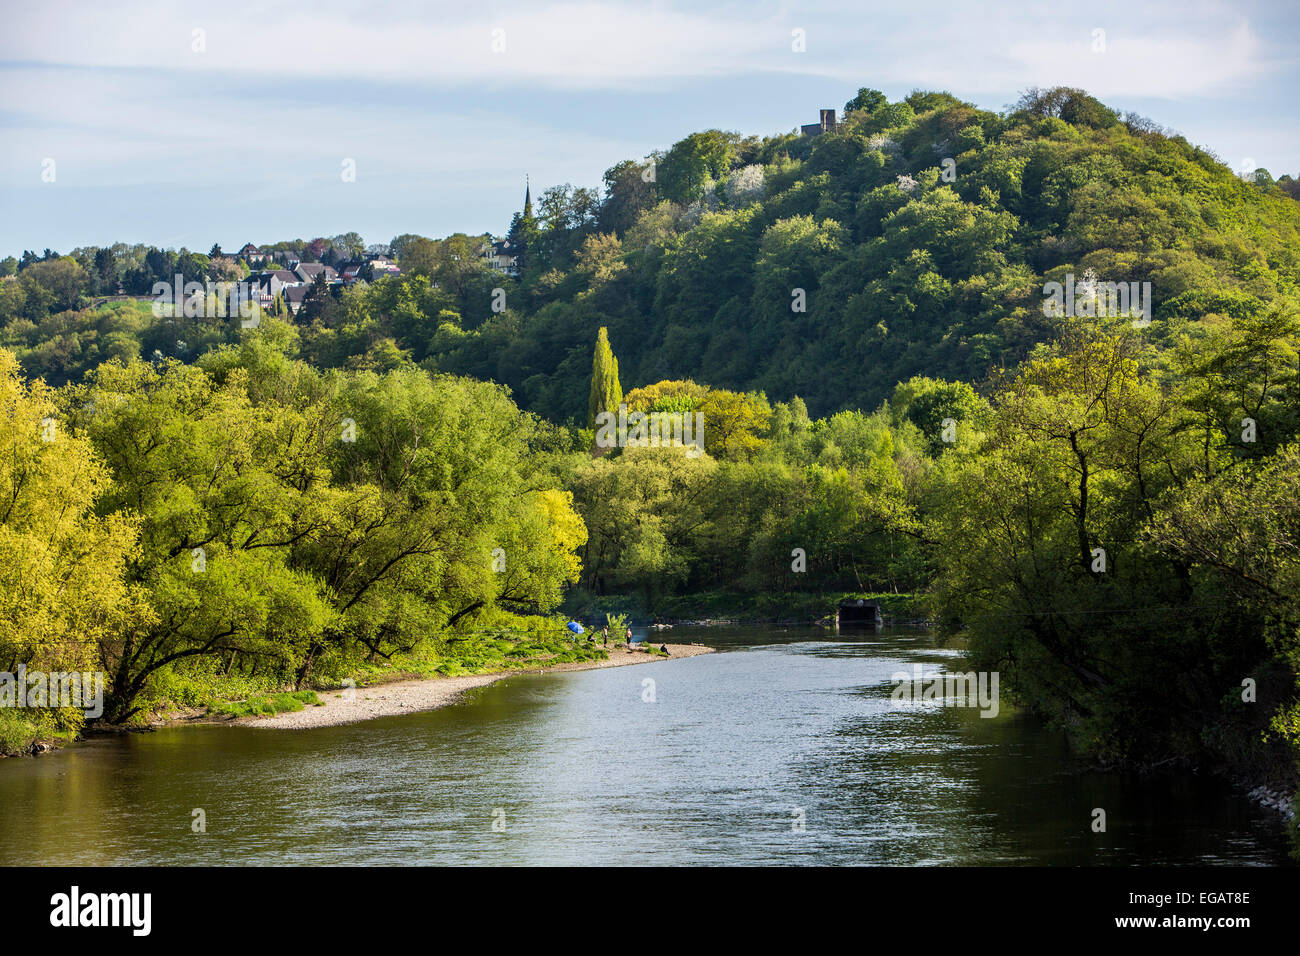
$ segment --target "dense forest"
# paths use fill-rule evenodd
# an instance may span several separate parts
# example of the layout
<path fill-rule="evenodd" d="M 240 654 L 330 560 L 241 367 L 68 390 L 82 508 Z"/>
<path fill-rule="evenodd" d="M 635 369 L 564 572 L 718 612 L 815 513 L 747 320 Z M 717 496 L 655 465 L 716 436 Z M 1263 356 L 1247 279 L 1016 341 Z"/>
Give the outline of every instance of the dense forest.
<path fill-rule="evenodd" d="M 862 89 L 831 133 L 753 138 L 711 129 L 606 172 L 602 189 L 551 187 L 516 216 L 509 239 L 523 254 L 518 278 L 492 271 L 477 252 L 483 238 L 400 236 L 387 245 L 403 274 L 334 291 L 316 287 L 295 315 L 276 309 L 251 330 L 232 320 L 155 314 L 139 303 L 88 300 L 172 279 L 238 279 L 249 267 L 236 257 L 120 246 L 12 259 L 0 284 L 4 430 L 1 662 L 106 669 L 115 721 L 237 678 L 298 687 L 429 643 L 444 661 L 473 659 L 496 627 L 546 627 L 550 610 L 666 612 L 723 592 L 760 604 L 852 592 L 914 595 L 924 614 L 963 636 L 972 661 L 998 672 L 1019 704 L 1068 729 L 1083 751 L 1106 762 L 1206 764 L 1294 790 L 1300 756 L 1300 185 L 1260 170 L 1244 179 L 1207 151 L 1137 115 L 1122 116 L 1078 90 L 1032 90 L 1003 115 L 979 110 L 945 93 L 915 93 L 898 103 Z M 702 415 L 704 455 L 669 446 L 593 449 L 595 415 L 624 405 L 632 412 Z M 324 262 L 362 254 L 360 236 L 273 245 Z M 1150 283 L 1150 317 L 1105 308 L 1108 283 Z M 1078 281 L 1070 315 L 1043 308 L 1047 284 Z"/>

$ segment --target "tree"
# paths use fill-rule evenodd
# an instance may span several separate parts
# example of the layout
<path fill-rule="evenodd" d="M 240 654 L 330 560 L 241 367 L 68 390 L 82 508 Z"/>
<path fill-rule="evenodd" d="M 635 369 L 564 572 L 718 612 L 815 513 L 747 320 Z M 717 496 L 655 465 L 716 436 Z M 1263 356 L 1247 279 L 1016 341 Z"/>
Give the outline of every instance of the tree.
<path fill-rule="evenodd" d="M 462 233 L 456 233 L 437 244 L 434 276 L 442 287 L 455 296 L 463 311 L 467 311 L 470 294 L 480 288 L 482 281 L 490 276 L 491 270 L 484 260 L 483 246 L 491 241 L 490 237 L 472 237 Z"/>
<path fill-rule="evenodd" d="M 937 544 L 935 594 L 943 613 L 970 626 L 972 652 L 978 665 L 1000 669 L 1013 691 L 1035 709 L 1073 727 L 1090 751 L 1121 759 L 1178 747 L 1187 722 L 1206 706 L 1206 687 L 1227 687 L 1248 663 L 1242 647 L 1208 651 L 1205 631 L 1192 608 L 1197 602 L 1191 570 L 1178 556 L 1149 548 L 1142 530 L 1156 521 L 1161 498 L 1196 474 L 1196 436 L 1183 430 L 1175 399 L 1161 382 L 1142 370 L 1154 358 L 1150 346 L 1128 325 L 1109 331 L 1078 322 L 1066 327 L 1060 341 L 1042 349 L 995 393 L 987 435 L 973 447 L 946 454 L 927 494 L 933 509 L 925 537 Z M 1153 674 L 1166 670 L 1188 678 L 1152 694 Z"/>
<path fill-rule="evenodd" d="M 565 586 L 579 582 L 582 568 L 579 551 L 587 543 L 588 531 L 580 515 L 574 510 L 572 492 L 563 490 L 549 489 L 530 493 L 519 498 L 513 519 L 506 522 L 498 538 L 498 545 L 506 555 L 505 569 L 497 576 L 501 587 L 494 600 L 508 603 L 516 609 L 535 613 L 549 611 L 560 603 Z"/>
<path fill-rule="evenodd" d="M 209 273 L 212 279 L 218 282 L 237 281 L 246 275 L 245 268 L 236 257 L 223 257 L 212 258 L 209 263 Z"/>
<path fill-rule="evenodd" d="M 509 251 L 516 259 L 516 267 L 521 273 L 528 268 L 528 250 L 530 243 L 535 243 L 537 236 L 536 224 L 530 212 L 527 216 L 515 212 L 508 230 L 506 239 L 510 247 Z"/>
<path fill-rule="evenodd" d="M 115 294 L 117 290 L 118 278 L 116 260 L 113 249 L 109 247 L 102 247 L 96 250 L 93 261 L 94 279 L 99 292 L 110 295 Z"/>
<path fill-rule="evenodd" d="M 1267 648 L 1243 640 L 1238 647 L 1223 647 L 1223 637 L 1212 633 L 1206 641 L 1220 657 L 1242 661 L 1244 672 L 1258 675 L 1258 700 L 1269 721 L 1266 728 L 1238 712 L 1232 715 L 1243 728 L 1250 751 L 1287 748 L 1274 754 L 1280 780 L 1293 780 L 1300 751 L 1300 582 L 1300 445 L 1290 443 L 1266 459 L 1220 473 L 1207 482 L 1192 482 L 1167 499 L 1147 529 L 1147 540 L 1177 556 L 1209 584 L 1200 591 L 1210 600 L 1227 598 L 1248 619 L 1259 624 L 1268 641 Z"/>
<path fill-rule="evenodd" d="M 626 395 L 623 400 L 630 411 L 650 412 L 656 410 L 669 410 L 686 411 L 696 409 L 709 393 L 709 388 L 689 380 L 665 380 L 631 390 Z"/>
<path fill-rule="evenodd" d="M 664 196 L 674 202 L 684 205 L 699 199 L 707 182 L 722 179 L 731 167 L 738 135 L 715 130 L 692 134 L 675 144 L 668 152 L 656 173 L 657 184 Z"/>
<path fill-rule="evenodd" d="M 538 473 L 530 449 L 541 440 L 539 423 L 519 412 L 500 386 L 431 375 L 408 364 L 381 375 L 371 371 L 324 376 L 285 355 L 290 345 L 270 334 L 285 326 L 269 317 L 236 347 L 207 353 L 198 367 L 171 362 L 104 363 L 87 382 L 61 395 L 74 447 L 90 438 L 114 479 L 95 503 L 108 520 L 139 528 L 139 546 L 124 570 L 122 586 L 146 601 L 151 614 L 97 633 L 97 657 L 110 676 L 106 719 L 120 723 L 152 705 L 162 675 L 214 659 L 249 661 L 274 679 L 301 685 L 318 672 L 344 673 L 359 660 L 389 657 L 435 635 L 457 631 L 500 601 L 520 609 L 549 610 L 580 571 L 575 552 L 586 532 L 566 497 Z M 69 520 L 92 542 L 96 523 L 72 507 Z M 508 576 L 500 577 L 490 565 L 493 547 L 506 547 Z M 105 556 L 102 572 L 124 569 Z"/>
<path fill-rule="evenodd" d="M 29 297 L 35 296 L 46 303 L 49 311 L 73 309 L 88 283 L 89 277 L 84 268 L 71 256 L 34 263 L 22 271 L 21 281 L 26 284 Z"/>
<path fill-rule="evenodd" d="M 765 445 L 764 435 L 767 431 L 772 411 L 765 395 L 760 392 L 745 394 L 720 389 L 709 390 L 696 407 L 703 423 L 705 447 L 709 454 L 722 459 L 741 460 L 751 457 Z"/>
<path fill-rule="evenodd" d="M 311 286 L 304 295 L 302 303 L 299 308 L 300 314 L 300 320 L 304 323 L 310 323 L 316 319 L 324 317 L 333 299 L 333 297 L 323 269 L 314 278 Z"/>
<path fill-rule="evenodd" d="M 753 334 L 757 351 L 786 355 L 806 339 L 809 320 L 806 309 L 816 314 L 821 277 L 838 263 L 848 239 L 847 231 L 836 221 L 828 219 L 817 222 L 813 216 L 796 216 L 773 223 L 763 234 L 755 264 L 755 278 L 751 309 L 755 317 Z M 805 311 L 796 312 L 791 309 L 796 290 L 800 290 Z"/>
<path fill-rule="evenodd" d="M 500 386 L 428 374 L 408 367 L 381 376 L 366 371 L 341 382 L 333 413 L 355 423 L 355 441 L 332 443 L 332 471 L 348 485 L 329 527 L 305 546 L 304 556 L 333 592 L 339 619 L 310 647 L 305 668 L 322 653 L 346 649 L 353 641 L 376 653 L 413 646 L 427 630 L 461 627 L 499 596 L 539 607 L 552 607 L 559 582 L 572 570 L 563 553 L 576 546 L 582 536 L 561 501 L 524 494 L 529 465 L 525 453 L 537 427 L 518 411 Z M 507 572 L 516 563 L 522 574 L 503 583 L 492 568 L 491 551 L 505 543 Z"/>
<path fill-rule="evenodd" d="M 956 445 L 960 431 L 971 431 L 979 425 L 977 417 L 985 407 L 971 386 L 963 382 L 949 382 L 924 376 L 916 376 L 904 383 L 899 383 L 890 401 L 890 410 L 896 425 L 908 420 L 917 427 L 925 438 L 930 455 L 936 455 Z"/>
<path fill-rule="evenodd" d="M 10 276 L 0 278 L 0 325 L 8 325 L 15 319 L 27 313 L 27 292 L 24 284 Z"/>
<path fill-rule="evenodd" d="M 641 590 L 650 600 L 685 580 L 692 566 L 701 525 L 708 519 L 702 508 L 705 489 L 719 466 L 711 457 L 689 458 L 673 448 L 632 447 L 616 458 L 602 458 L 585 463 L 570 479 L 576 505 L 588 529 L 584 564 L 588 585 L 600 591 L 610 586 Z"/>
<path fill-rule="evenodd" d="M 593 360 L 590 393 L 588 408 L 588 427 L 596 429 L 596 417 L 600 412 L 616 412 L 623 400 L 623 394 L 618 372 L 618 362 L 611 349 L 606 327 L 602 326 L 598 332 Z M 604 450 L 596 449 L 593 453 L 597 455 L 604 454 Z"/>
<path fill-rule="evenodd" d="M 393 238 L 389 244 L 389 254 L 400 263 L 408 245 L 414 240 L 425 238 L 414 234 L 402 234 Z"/>
<path fill-rule="evenodd" d="M 860 88 L 854 98 L 850 99 L 844 106 L 844 115 L 859 111 L 870 114 L 886 104 L 888 100 L 884 93 L 874 89 Z"/>
<path fill-rule="evenodd" d="M 55 404 L 53 391 L 41 382 L 24 383 L 13 353 L 0 349 L 0 491 L 4 504 L 0 508 L 0 666 L 12 673 L 18 664 L 42 671 L 90 671 L 98 666 L 97 646 L 125 630 L 149 626 L 154 618 L 138 590 L 127 583 L 125 566 L 137 557 L 138 518 L 126 512 L 96 512 L 111 484 L 105 464 L 85 439 L 70 433 Z"/>
<path fill-rule="evenodd" d="M 626 271 L 626 264 L 623 260 L 621 243 L 617 236 L 610 234 L 599 234 L 586 237 L 577 258 L 576 270 L 587 278 L 590 290 L 594 292 L 617 278 Z"/>
<path fill-rule="evenodd" d="M 106 513 L 134 513 L 140 516 L 140 552 L 128 567 L 128 583 L 147 597 L 154 616 L 146 625 L 119 629 L 100 640 L 99 655 L 108 674 L 109 698 L 104 718 L 113 722 L 127 721 L 144 706 L 157 675 L 180 662 L 229 652 L 260 659 L 268 669 L 288 673 L 308 642 L 327 624 L 333 612 L 317 577 L 290 566 L 290 545 L 323 529 L 338 503 L 319 491 L 320 471 L 308 461 L 312 441 L 320 442 L 325 430 L 307 414 L 282 409 L 254 411 L 246 373 L 230 374 L 219 384 L 200 368 L 167 362 L 156 365 L 137 361 L 125 366 L 107 362 L 66 398 L 71 429 L 89 438 L 110 467 L 114 482 L 99 504 Z"/>
<path fill-rule="evenodd" d="M 365 250 L 365 244 L 363 239 L 357 232 L 350 232 L 333 237 L 329 242 L 331 246 L 342 259 L 356 259 L 361 257 Z"/>
<path fill-rule="evenodd" d="M 394 246 L 400 245 L 398 260 L 404 273 L 432 278 L 437 275 L 441 257 L 438 241 L 412 235 L 399 243 L 403 237 L 394 240 Z"/>
<path fill-rule="evenodd" d="M 1046 89 L 1031 87 L 1025 91 L 1014 106 L 1014 111 L 1027 113 L 1039 117 L 1058 117 L 1070 125 L 1098 128 L 1112 127 L 1120 123 L 1119 115 L 1082 90 L 1077 88 L 1057 87 Z"/>
<path fill-rule="evenodd" d="M 654 184 L 647 176 L 647 164 L 624 160 L 604 172 L 604 197 L 599 214 L 599 227 L 604 232 L 610 232 L 620 237 L 634 224 L 639 216 L 655 205 Z"/>

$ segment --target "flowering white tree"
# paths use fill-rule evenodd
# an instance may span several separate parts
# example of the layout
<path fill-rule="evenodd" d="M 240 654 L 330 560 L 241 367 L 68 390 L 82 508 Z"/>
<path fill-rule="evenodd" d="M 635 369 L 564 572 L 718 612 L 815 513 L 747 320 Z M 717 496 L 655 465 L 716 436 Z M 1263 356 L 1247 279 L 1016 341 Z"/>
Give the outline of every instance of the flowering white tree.
<path fill-rule="evenodd" d="M 734 207 L 741 207 L 762 199 L 765 193 L 765 179 L 762 166 L 756 164 L 744 167 L 731 173 L 724 185 L 724 191 L 729 203 Z"/>
<path fill-rule="evenodd" d="M 1087 268 L 1076 284 L 1076 299 L 1084 299 L 1095 300 L 1097 296 L 1098 284 L 1098 276 L 1092 268 Z"/>

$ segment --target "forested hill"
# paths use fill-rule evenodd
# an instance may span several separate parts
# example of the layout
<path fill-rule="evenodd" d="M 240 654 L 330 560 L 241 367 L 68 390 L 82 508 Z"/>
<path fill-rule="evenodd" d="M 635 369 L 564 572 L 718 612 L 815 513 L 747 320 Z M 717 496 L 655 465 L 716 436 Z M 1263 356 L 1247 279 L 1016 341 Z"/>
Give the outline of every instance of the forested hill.
<path fill-rule="evenodd" d="M 692 134 L 656 158 L 653 183 L 644 183 L 641 164 L 625 163 L 606 173 L 606 200 L 588 215 L 580 191 L 553 190 L 542 197 L 524 279 L 525 314 L 493 317 L 452 349 L 433 353 L 439 367 L 509 382 L 524 404 L 557 419 L 583 417 L 590 350 L 598 326 L 607 325 L 627 386 L 688 377 L 722 388 L 765 390 L 773 401 L 801 395 L 813 414 L 876 405 L 913 374 L 980 381 L 991 366 L 1013 364 L 1049 332 L 1042 310 L 1044 281 L 1092 272 L 1102 281 L 1151 282 L 1155 337 L 1179 322 L 1212 314 L 1240 315 L 1280 297 L 1296 301 L 1300 269 L 1300 184 L 1285 176 L 1276 184 L 1262 169 L 1250 183 L 1207 152 L 1139 117 L 1122 117 L 1079 91 L 1031 91 L 1008 116 L 981 111 L 944 93 L 916 93 L 894 104 L 872 91 L 860 92 L 835 133 L 745 139 L 716 131 Z M 796 288 L 805 290 L 806 312 L 796 312 Z"/>
<path fill-rule="evenodd" d="M 518 277 L 492 270 L 482 255 L 491 237 L 401 235 L 385 246 L 400 262 L 402 275 L 312 292 L 295 315 L 298 354 L 316 366 L 388 370 L 408 363 L 507 384 L 520 405 L 556 421 L 585 425 L 593 342 L 605 325 L 627 389 L 680 378 L 738 391 L 763 390 L 773 402 L 801 396 L 814 417 L 847 408 L 873 409 L 914 374 L 982 383 L 991 368 L 1014 366 L 1053 331 L 1043 309 L 1044 283 L 1067 279 L 1150 284 L 1153 322 L 1144 334 L 1159 344 L 1174 335 L 1180 322 L 1263 313 L 1279 298 L 1297 303 L 1300 269 L 1300 181 L 1259 170 L 1244 178 L 1211 154 L 1140 116 L 1121 116 L 1080 90 L 1030 90 L 1005 115 L 979 110 L 945 93 L 914 93 L 898 103 L 865 89 L 849 102 L 833 132 L 760 138 L 713 130 L 695 133 L 644 160 L 626 160 L 606 171 L 602 188 L 549 187 L 510 226 L 511 251 L 524 250 Z M 238 323 L 169 315 L 157 321 L 137 308 L 84 309 L 89 297 L 119 291 L 146 296 L 156 281 L 238 279 L 259 263 L 214 247 L 209 254 L 121 245 L 0 261 L 0 306 L 0 346 L 14 350 L 27 374 L 55 385 L 77 380 L 107 358 L 172 357 L 188 362 L 239 337 Z M 262 244 L 261 251 L 339 266 L 360 256 L 365 242 L 353 232 L 333 238 Z"/>

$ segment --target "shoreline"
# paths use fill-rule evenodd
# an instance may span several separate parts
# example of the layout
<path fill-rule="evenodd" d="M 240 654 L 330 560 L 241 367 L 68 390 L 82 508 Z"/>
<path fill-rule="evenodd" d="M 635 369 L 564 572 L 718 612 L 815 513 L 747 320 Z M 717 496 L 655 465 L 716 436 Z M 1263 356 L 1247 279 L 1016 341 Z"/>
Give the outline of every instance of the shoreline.
<path fill-rule="evenodd" d="M 666 644 L 671 654 L 667 658 L 640 651 L 629 651 L 623 645 L 609 648 L 609 658 L 605 660 L 570 662 L 550 666 L 530 667 L 463 676 L 408 679 L 354 688 L 349 699 L 343 699 L 344 690 L 317 691 L 325 706 L 308 706 L 300 711 L 283 712 L 272 716 L 252 716 L 229 719 L 179 719 L 167 722 L 174 725 L 205 722 L 270 729 L 308 729 L 357 723 L 376 718 L 434 710 L 457 703 L 469 691 L 520 674 L 540 674 L 608 668 L 687 658 L 714 652 L 714 648 L 696 644 Z"/>

